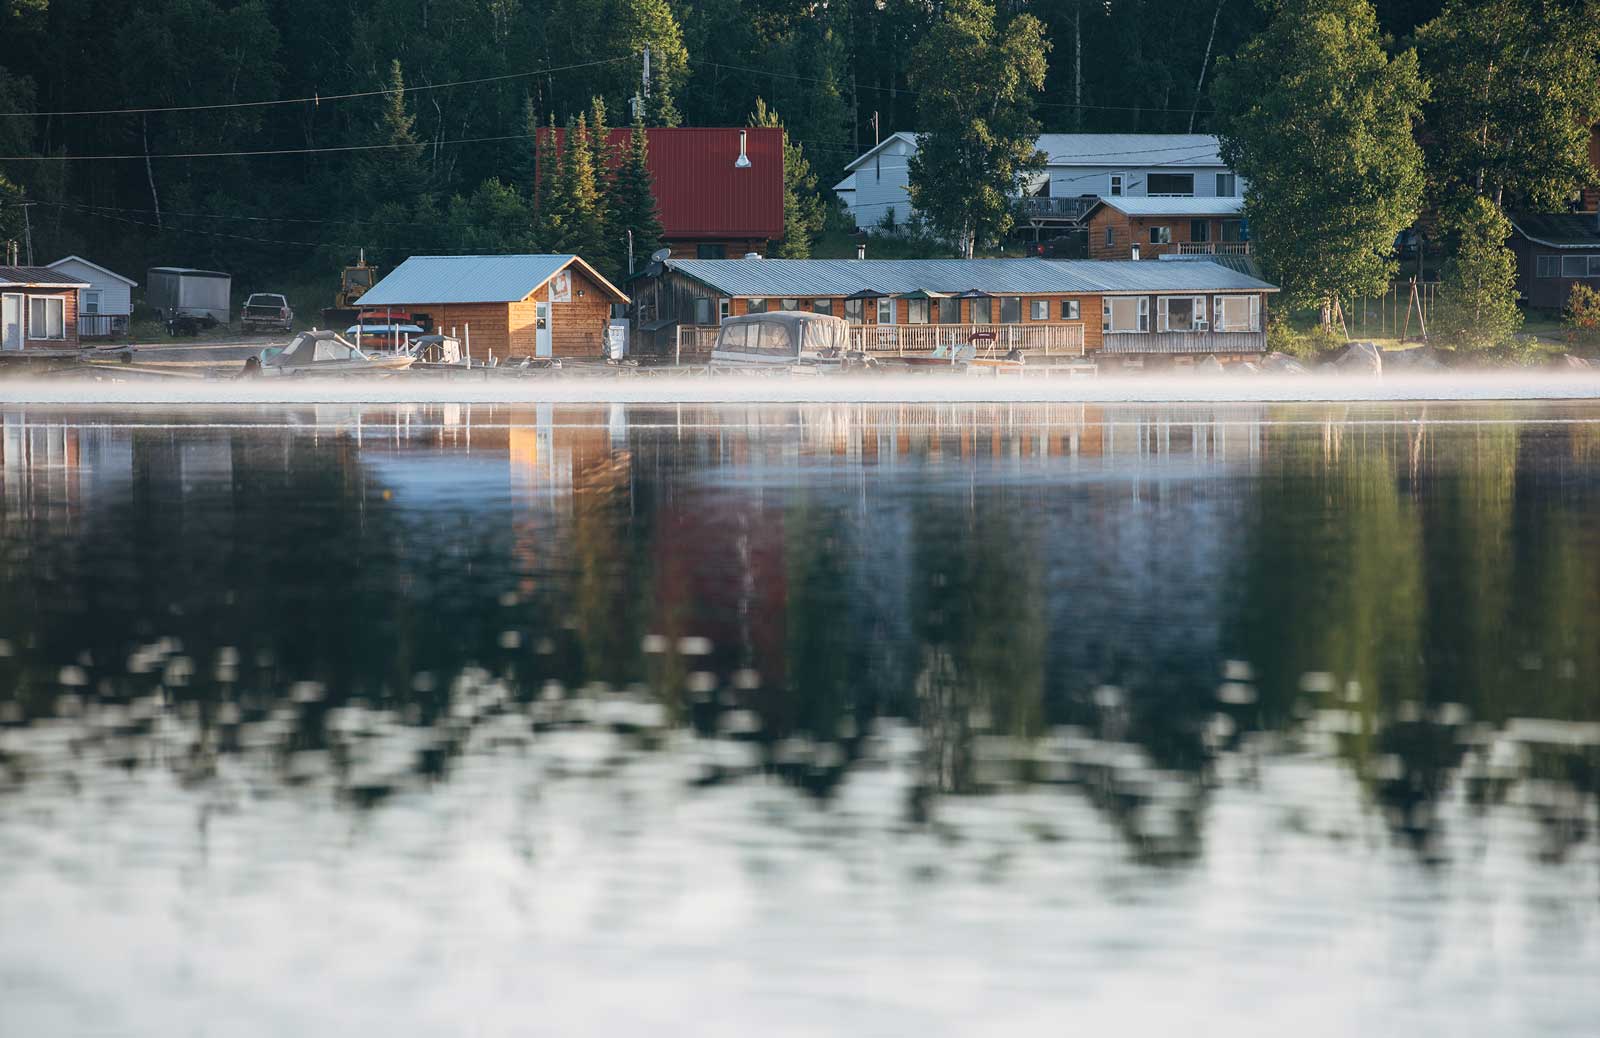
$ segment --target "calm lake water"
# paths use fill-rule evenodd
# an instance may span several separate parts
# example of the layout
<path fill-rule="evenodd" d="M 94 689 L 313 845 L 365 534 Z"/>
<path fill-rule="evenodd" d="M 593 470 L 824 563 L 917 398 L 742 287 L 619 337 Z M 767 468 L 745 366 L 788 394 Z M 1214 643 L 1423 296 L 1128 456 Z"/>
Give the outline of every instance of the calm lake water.
<path fill-rule="evenodd" d="M 997 1034 L 1596 1035 L 1600 996 L 1600 404 L 1248 406 L 370 407 L 0 410 L 0 1032 L 8 1035 Z"/>

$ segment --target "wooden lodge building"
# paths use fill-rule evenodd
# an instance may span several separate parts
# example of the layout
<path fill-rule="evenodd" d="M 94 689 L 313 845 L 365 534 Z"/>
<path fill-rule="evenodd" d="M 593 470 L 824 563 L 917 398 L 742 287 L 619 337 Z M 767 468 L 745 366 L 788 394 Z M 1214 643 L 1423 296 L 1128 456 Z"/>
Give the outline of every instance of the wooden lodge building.
<path fill-rule="evenodd" d="M 653 264 L 634 282 L 636 337 L 642 351 L 693 354 L 708 350 L 723 317 L 776 310 L 808 310 L 844 318 L 850 324 L 853 346 L 868 352 L 925 352 L 966 342 L 975 332 L 991 335 L 995 347 L 1048 355 L 1215 355 L 1240 357 L 1265 353 L 1268 300 L 1277 288 L 1231 265 L 1197 258 L 1181 262 L 1116 262 L 1026 259 L 860 260 L 807 259 L 673 260 Z"/>
<path fill-rule="evenodd" d="M 602 358 L 613 304 L 627 304 L 630 298 L 579 257 L 572 255 L 508 255 L 500 256 L 415 256 L 406 260 L 361 296 L 362 318 L 404 320 L 466 337 L 474 361 L 528 357 Z"/>
<path fill-rule="evenodd" d="M 1582 213 L 1524 213 L 1511 215 L 1512 235 L 1507 244 L 1517 258 L 1517 288 L 1527 306 L 1558 311 L 1567 305 L 1573 284 L 1585 284 L 1600 291 L 1600 212 Z"/>
<path fill-rule="evenodd" d="M 0 266 L 0 351 L 47 350 L 77 350 L 80 345 L 78 309 L 79 292 L 90 286 L 78 276 L 46 267 Z"/>
<path fill-rule="evenodd" d="M 1170 255 L 1249 255 L 1248 226 L 1243 216 L 1243 198 L 1233 197 L 1101 196 L 1085 215 L 1088 256 L 1094 260 L 1158 259 Z"/>

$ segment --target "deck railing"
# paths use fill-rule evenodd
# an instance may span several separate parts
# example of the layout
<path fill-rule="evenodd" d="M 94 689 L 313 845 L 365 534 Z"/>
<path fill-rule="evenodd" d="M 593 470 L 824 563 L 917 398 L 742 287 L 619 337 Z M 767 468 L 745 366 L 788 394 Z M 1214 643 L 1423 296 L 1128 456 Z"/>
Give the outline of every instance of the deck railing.
<path fill-rule="evenodd" d="M 980 355 L 1008 352 L 1013 349 L 1053 356 L 1082 356 L 1085 351 L 1085 326 L 1081 323 L 1040 323 L 1026 324 L 938 324 L 850 325 L 850 348 L 872 354 L 931 353 L 941 348 L 964 347 L 974 333 L 993 335 L 993 340 L 978 343 Z M 679 325 L 677 329 L 677 355 L 684 360 L 705 358 L 711 353 L 718 331 L 716 326 Z"/>
<path fill-rule="evenodd" d="M 1081 197 L 1041 197 L 1029 196 L 1017 199 L 1017 208 L 1022 218 L 1030 220 L 1055 220 L 1078 223 L 1097 200 L 1095 196 Z"/>
<path fill-rule="evenodd" d="M 1106 354 L 1245 354 L 1266 352 L 1266 333 L 1262 331 L 1251 332 L 1174 331 L 1139 333 L 1104 333 L 1102 337 L 1102 352 Z"/>
<path fill-rule="evenodd" d="M 79 313 L 78 318 L 78 333 L 80 338 L 103 338 L 127 332 L 127 315 L 97 314 Z"/>
<path fill-rule="evenodd" d="M 1177 255 L 1250 255 L 1250 242 L 1184 242 L 1177 244 Z"/>

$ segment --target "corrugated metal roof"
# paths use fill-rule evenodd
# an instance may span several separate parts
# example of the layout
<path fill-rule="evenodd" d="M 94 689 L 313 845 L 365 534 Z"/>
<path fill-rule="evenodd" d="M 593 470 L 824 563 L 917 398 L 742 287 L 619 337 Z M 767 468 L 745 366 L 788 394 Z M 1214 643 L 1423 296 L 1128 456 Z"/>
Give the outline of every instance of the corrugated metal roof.
<path fill-rule="evenodd" d="M 954 293 L 975 290 L 997 295 L 1070 294 L 1104 294 L 1175 291 L 1276 291 L 1275 286 L 1228 267 L 1206 262 L 1171 263 L 1124 261 L 1017 259 L 870 260 L 805 259 L 668 260 L 667 268 L 680 271 L 725 295 L 748 297 L 843 297 L 859 291 L 875 291 L 896 296 L 919 291 Z"/>
<path fill-rule="evenodd" d="M 1530 240 L 1554 248 L 1590 249 L 1600 246 L 1600 215 L 1593 213 L 1518 213 L 1509 218 L 1515 230 Z"/>
<path fill-rule="evenodd" d="M 568 253 L 547 255 L 415 256 L 408 258 L 364 294 L 359 301 L 362 307 L 418 304 L 512 302 L 523 300 L 576 258 Z"/>
<path fill-rule="evenodd" d="M 783 200 L 784 161 L 781 128 L 676 127 L 647 129 L 648 160 L 665 239 L 782 238 L 784 231 Z M 620 128 L 611 130 L 609 138 L 614 158 L 620 163 L 632 130 Z M 736 168 L 742 130 L 745 134 L 749 168 Z M 557 129 L 556 141 L 564 141 L 565 131 Z"/>
<path fill-rule="evenodd" d="M 58 287 L 62 288 L 77 287 L 90 287 L 85 282 L 46 267 L 12 266 L 0 265 L 0 284 L 19 286 Z"/>
<path fill-rule="evenodd" d="M 1206 262 L 1226 267 L 1255 278 L 1265 279 L 1260 266 L 1254 256 L 1233 254 L 1191 255 L 1166 254 L 1157 258 L 1163 262 Z"/>
<path fill-rule="evenodd" d="M 1243 212 L 1244 200 L 1236 197 L 1157 197 L 1135 196 L 1100 196 L 1099 203 L 1116 209 L 1130 216 L 1190 216 L 1235 215 Z"/>
<path fill-rule="evenodd" d="M 1047 164 L 1053 166 L 1100 166 L 1138 168 L 1148 166 L 1225 167 L 1220 155 L 1218 139 L 1214 135 L 1191 134 L 1041 134 L 1036 145 L 1047 154 Z M 859 156 L 845 167 L 847 171 L 857 169 L 869 158 L 894 142 L 905 142 L 916 148 L 916 134 L 902 131 L 883 139 L 878 145 Z"/>
<path fill-rule="evenodd" d="M 1042 134 L 1038 140 L 1038 147 L 1049 155 L 1048 164 L 1058 166 L 1223 166 L 1217 138 L 1213 135 L 1191 134 Z"/>

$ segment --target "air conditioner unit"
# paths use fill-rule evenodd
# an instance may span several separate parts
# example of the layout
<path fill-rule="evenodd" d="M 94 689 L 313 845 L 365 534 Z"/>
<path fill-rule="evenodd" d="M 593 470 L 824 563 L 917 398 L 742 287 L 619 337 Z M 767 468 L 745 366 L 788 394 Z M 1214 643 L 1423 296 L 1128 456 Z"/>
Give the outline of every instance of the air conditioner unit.
<path fill-rule="evenodd" d="M 1203 319 L 1194 321 L 1194 330 L 1199 331 L 1207 331 L 1209 326 L 1207 321 Z"/>

